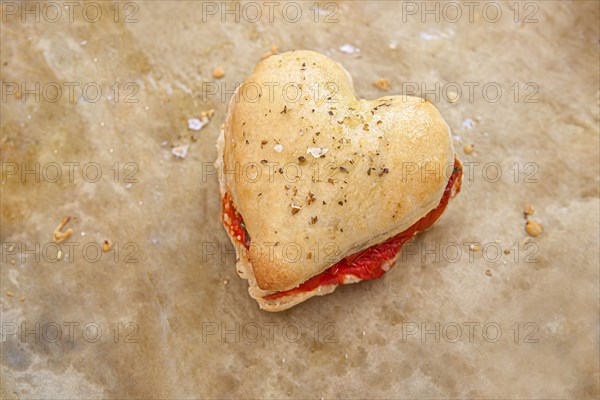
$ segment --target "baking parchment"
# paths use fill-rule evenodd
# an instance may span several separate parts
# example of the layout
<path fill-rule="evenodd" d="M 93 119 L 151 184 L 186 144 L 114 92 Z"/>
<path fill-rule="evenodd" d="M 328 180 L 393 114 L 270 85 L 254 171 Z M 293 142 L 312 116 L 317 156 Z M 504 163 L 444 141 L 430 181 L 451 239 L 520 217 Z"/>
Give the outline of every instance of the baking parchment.
<path fill-rule="evenodd" d="M 148 1 L 140 2 L 58 2 L 62 15 L 46 3 L 2 2 L 1 205 L 1 398 L 597 398 L 599 394 L 598 298 L 599 294 L 598 110 L 599 102 L 599 5 L 596 1 L 495 3 L 455 3 L 374 1 L 265 3 L 246 2 Z M 231 93 L 266 52 L 313 49 L 340 61 L 353 76 L 357 96 L 371 98 L 404 92 L 426 97 L 437 106 L 451 127 L 458 156 L 466 164 L 462 190 L 433 229 L 418 236 L 403 252 L 400 262 L 382 279 L 339 288 L 331 295 L 310 300 L 284 313 L 262 312 L 247 293 L 247 283 L 236 276 L 234 250 L 221 226 L 219 186 L 212 164 L 216 157 L 215 144 Z M 543 225 L 543 234 L 526 241 L 524 205 L 536 207 L 531 217 Z M 72 235 L 58 247 L 51 237 L 58 224 L 69 215 Z M 215 115 L 199 132 L 188 127 L 190 117 L 201 119 L 212 108 Z M 392 89 L 387 93 L 372 85 L 378 79 L 388 79 Z M 211 73 L 219 65 L 226 71 L 223 79 L 214 79 Z"/>

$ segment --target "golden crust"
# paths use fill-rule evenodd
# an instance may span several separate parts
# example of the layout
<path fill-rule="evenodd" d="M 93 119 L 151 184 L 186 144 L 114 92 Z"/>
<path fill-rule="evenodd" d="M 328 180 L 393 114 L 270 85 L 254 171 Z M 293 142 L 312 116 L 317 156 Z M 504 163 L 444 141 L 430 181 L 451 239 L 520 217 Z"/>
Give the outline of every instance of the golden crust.
<path fill-rule="evenodd" d="M 248 292 L 258 303 L 260 308 L 266 311 L 275 312 L 286 310 L 312 297 L 325 295 L 334 291 L 338 285 L 334 285 L 320 286 L 314 290 L 283 297 L 278 299 L 270 300 L 265 299 L 264 297 L 274 292 L 262 290 L 258 287 L 248 255 L 248 254 L 238 240 L 230 235 L 229 230 L 225 229 L 236 251 L 236 271 L 241 278 L 247 280 L 249 284 Z M 223 152 L 224 134 L 222 130 L 217 142 L 218 156 L 216 162 L 222 174 L 224 166 L 223 159 Z M 226 186 L 224 180 L 220 180 L 220 186 L 221 197 L 225 196 Z M 393 265 L 392 261 L 389 265 Z"/>
<path fill-rule="evenodd" d="M 248 258 L 258 288 L 270 292 L 291 289 L 324 270 L 344 257 L 364 249 L 403 231 L 438 205 L 452 169 L 454 151 L 448 126 L 433 105 L 419 98 L 403 96 L 389 96 L 373 101 L 356 99 L 349 75 L 340 65 L 327 57 L 311 51 L 295 51 L 272 56 L 260 62 L 231 100 L 224 131 L 224 189 L 230 193 L 251 238 L 251 246 Z"/>
<path fill-rule="evenodd" d="M 230 235 L 229 230 L 225 229 L 236 251 L 236 271 L 241 278 L 247 280 L 249 284 L 248 292 L 252 298 L 256 300 L 260 308 L 266 311 L 273 312 L 277 312 L 286 310 L 313 297 L 326 295 L 332 293 L 339 285 L 326 285 L 320 286 L 314 290 L 290 295 L 276 299 L 269 300 L 264 297 L 275 292 L 262 290 L 258 286 L 248 254 L 238 240 Z M 217 164 L 222 170 L 224 165 L 222 161 L 223 159 L 223 132 L 221 132 L 217 143 L 218 153 Z M 395 258 L 386 262 L 383 267 L 389 269 L 394 265 L 399 254 L 397 254 Z M 219 186 L 220 186 L 221 197 L 225 196 L 226 186 L 222 179 Z M 361 279 L 356 278 L 351 280 L 347 280 L 345 284 L 361 282 Z"/>

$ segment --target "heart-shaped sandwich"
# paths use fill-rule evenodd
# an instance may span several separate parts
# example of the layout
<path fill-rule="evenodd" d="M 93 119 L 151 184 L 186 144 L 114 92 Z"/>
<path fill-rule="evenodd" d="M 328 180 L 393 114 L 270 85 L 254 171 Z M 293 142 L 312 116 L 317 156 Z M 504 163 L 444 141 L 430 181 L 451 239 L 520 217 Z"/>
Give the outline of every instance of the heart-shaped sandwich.
<path fill-rule="evenodd" d="M 372 101 L 359 99 L 355 96 L 351 77 L 340 65 L 324 55 L 310 51 L 293 51 L 272 56 L 260 62 L 231 99 L 223 132 L 218 143 L 223 223 L 236 249 L 238 274 L 249 281 L 249 292 L 264 310 L 277 311 L 289 308 L 313 296 L 331 293 L 338 285 L 378 278 L 393 266 L 402 245 L 417 232 L 429 228 L 441 215 L 450 199 L 459 191 L 462 173 L 461 166 L 455 155 L 448 126 L 432 104 L 420 98 L 405 96 L 388 96 Z"/>

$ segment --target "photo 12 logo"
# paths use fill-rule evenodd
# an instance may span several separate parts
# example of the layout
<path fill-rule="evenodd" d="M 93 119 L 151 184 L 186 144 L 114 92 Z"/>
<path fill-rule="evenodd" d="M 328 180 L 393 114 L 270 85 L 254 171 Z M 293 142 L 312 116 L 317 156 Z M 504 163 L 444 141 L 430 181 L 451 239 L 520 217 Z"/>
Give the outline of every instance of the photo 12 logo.
<path fill-rule="evenodd" d="M 491 321 L 489 322 L 405 322 L 400 325 L 401 333 L 400 338 L 402 343 L 407 343 L 413 341 L 424 343 L 438 343 L 442 342 L 451 343 L 499 343 L 504 338 L 515 343 L 523 343 L 534 344 L 539 343 L 538 332 L 539 334 L 539 325 L 535 322 L 515 322 L 511 324 L 502 325 L 501 323 Z"/>
<path fill-rule="evenodd" d="M 139 245 L 135 242 L 118 243 L 106 240 L 102 243 L 92 241 L 83 243 L 79 242 L 63 241 L 59 243 L 53 242 L 3 242 L 0 248 L 1 261 L 4 263 L 24 263 L 28 260 L 32 260 L 38 264 L 42 262 L 51 264 L 62 262 L 70 264 L 78 262 L 84 262 L 93 264 L 101 262 L 119 264 L 119 263 L 130 264 L 140 263 L 137 257 L 139 250 Z"/>
<path fill-rule="evenodd" d="M 529 24 L 540 22 L 536 17 L 540 8 L 538 2 L 528 1 L 510 1 L 504 2 L 485 1 L 401 1 L 401 22 L 406 23 L 413 19 L 422 23 L 433 22 L 458 23 L 464 21 L 471 23 L 478 21 L 484 21 L 488 23 L 496 23 L 505 18 L 509 18 L 515 23 Z"/>
<path fill-rule="evenodd" d="M 213 98 L 218 98 L 220 102 L 226 103 L 231 99 L 236 103 L 242 101 L 250 103 L 256 103 L 260 101 L 270 103 L 279 103 L 284 102 L 290 104 L 294 104 L 311 99 L 316 103 L 333 104 L 339 103 L 338 95 L 340 88 L 336 82 L 312 82 L 312 83 L 289 81 L 284 83 L 278 82 L 263 82 L 259 83 L 255 82 L 217 82 L 203 81 L 201 84 L 201 92 L 200 97 L 202 102 L 207 102 Z M 283 108 L 278 110 L 270 109 L 271 113 L 285 114 L 288 110 Z M 306 70 L 307 65 L 300 66 L 300 70 Z"/>
<path fill-rule="evenodd" d="M 6 103 L 10 100 L 15 100 L 23 102 L 21 103 L 32 102 L 39 103 L 43 102 L 52 103 L 57 103 L 62 100 L 71 103 L 81 102 L 92 103 L 98 103 L 104 96 L 108 101 L 116 103 L 138 103 L 139 99 L 135 96 L 139 93 L 139 84 L 136 82 L 113 82 L 101 84 L 97 82 L 69 82 L 65 81 L 47 82 L 20 82 L 8 81 L 1 84 L 1 95 L 2 103 Z"/>
<path fill-rule="evenodd" d="M 420 262 L 453 263 L 479 263 L 480 258 L 486 263 L 491 264 L 495 264 L 508 261 L 515 263 L 538 263 L 539 261 L 536 257 L 539 251 L 539 245 L 534 242 L 514 242 L 503 245 L 498 242 L 455 242 L 451 241 L 445 242 L 429 242 L 425 240 L 418 241 L 410 241 L 403 246 L 400 259 L 402 263 L 415 259 L 420 255 Z M 481 257 L 475 257 L 480 250 Z"/>
<path fill-rule="evenodd" d="M 1 322 L 1 343 L 5 343 L 10 340 L 16 340 L 22 343 L 55 343 L 59 342 L 70 343 L 96 343 L 100 342 L 111 343 L 139 343 L 139 337 L 138 339 L 139 325 L 135 322 L 116 322 L 108 324 L 103 324 L 91 321 L 64 321 L 60 322 L 52 321 L 48 322 L 26 321 L 19 322 L 7 321 Z"/>
<path fill-rule="evenodd" d="M 130 185 L 139 183 L 139 179 L 136 176 L 139 170 L 138 164 L 134 162 L 127 162 L 123 163 L 115 162 L 108 166 L 103 166 L 99 163 L 94 161 L 84 162 L 64 161 L 59 163 L 54 161 L 41 163 L 37 162 L 32 163 L 20 162 L 0 162 L 0 181 L 3 185 L 12 180 L 18 181 L 22 183 L 32 182 L 37 183 L 74 183 L 82 181 L 88 183 L 96 183 L 102 180 L 103 177 L 116 183 L 123 183 Z"/>
<path fill-rule="evenodd" d="M 202 343 L 207 343 L 210 341 L 215 341 L 223 343 L 244 343 L 273 342 L 278 340 L 282 340 L 289 343 L 295 343 L 299 341 L 304 337 L 319 343 L 337 343 L 338 325 L 332 322 L 322 323 L 315 323 L 306 327 L 300 324 L 291 322 L 284 323 L 274 322 L 250 322 L 242 323 L 238 322 L 232 323 L 212 321 L 203 321 L 201 328 Z"/>
<path fill-rule="evenodd" d="M 481 101 L 494 104 L 503 101 L 517 104 L 520 103 L 532 103 L 534 104 L 539 102 L 538 95 L 540 88 L 538 84 L 532 81 L 524 82 L 513 82 L 503 83 L 491 81 L 487 82 L 472 81 L 450 82 L 419 82 L 403 81 L 401 84 L 401 91 L 402 95 L 420 97 L 428 101 L 439 103 L 442 99 L 450 103 L 455 103 L 459 102 L 472 104 Z"/>
<path fill-rule="evenodd" d="M 3 23 L 11 22 L 32 23 L 57 23 L 64 22 L 71 23 L 78 22 L 97 23 L 103 20 L 108 20 L 118 23 L 138 23 L 137 15 L 139 11 L 139 5 L 135 2 L 130 1 L 126 2 L 117 1 L 105 2 L 83 1 L 3 1 L 1 5 Z"/>
<path fill-rule="evenodd" d="M 201 20 L 204 24 L 212 19 L 216 19 L 222 23 L 238 23 L 242 22 L 254 24 L 260 22 L 272 23 L 282 21 L 286 23 L 297 23 L 304 19 L 316 23 L 339 23 L 338 17 L 339 7 L 338 2 L 292 1 L 260 1 L 262 2 L 251 1 L 247 2 L 201 1 Z"/>

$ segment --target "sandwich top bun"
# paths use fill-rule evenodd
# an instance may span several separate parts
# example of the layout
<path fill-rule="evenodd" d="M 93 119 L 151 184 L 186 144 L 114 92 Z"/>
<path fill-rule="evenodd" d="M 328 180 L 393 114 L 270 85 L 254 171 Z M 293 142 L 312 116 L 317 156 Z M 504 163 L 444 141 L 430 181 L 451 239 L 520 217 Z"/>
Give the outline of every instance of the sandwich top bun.
<path fill-rule="evenodd" d="M 292 51 L 269 57 L 259 63 L 252 74 L 244 81 L 230 101 L 221 146 L 223 154 L 218 161 L 221 167 L 221 191 L 229 196 L 237 212 L 243 217 L 244 227 L 250 239 L 249 249 L 238 257 L 246 264 L 240 273 L 250 280 L 253 297 L 294 288 L 344 258 L 385 240 L 407 229 L 439 204 L 454 164 L 454 151 L 448 126 L 434 106 L 420 98 L 405 96 L 388 96 L 375 100 L 357 99 L 350 76 L 338 63 L 314 51 Z"/>

